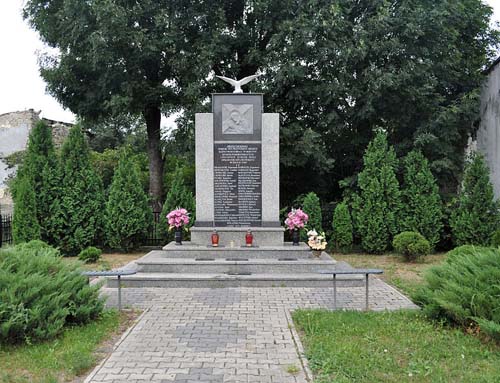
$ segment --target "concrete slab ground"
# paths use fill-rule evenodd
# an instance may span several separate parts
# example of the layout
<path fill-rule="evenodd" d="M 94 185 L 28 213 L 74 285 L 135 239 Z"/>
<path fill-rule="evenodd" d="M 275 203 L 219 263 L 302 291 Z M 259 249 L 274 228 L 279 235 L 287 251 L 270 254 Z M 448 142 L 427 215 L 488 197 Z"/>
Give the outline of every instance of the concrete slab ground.
<path fill-rule="evenodd" d="M 302 347 L 290 319 L 290 313 L 297 308 L 333 308 L 333 288 L 249 288 L 241 287 L 216 289 L 204 288 L 128 288 L 123 290 L 123 305 L 145 309 L 143 314 L 132 329 L 116 344 L 113 353 L 97 367 L 86 379 L 86 383 L 109 382 L 184 382 L 253 382 L 264 383 L 311 382 L 311 376 L 302 353 Z M 410 300 L 393 288 L 379 279 L 373 278 L 370 285 L 370 310 L 392 310 L 404 308 L 417 308 Z M 364 287 L 340 287 L 338 291 L 337 304 L 339 308 L 358 310 L 364 308 Z M 116 289 L 103 288 L 103 294 L 108 296 L 108 306 L 117 305 Z"/>

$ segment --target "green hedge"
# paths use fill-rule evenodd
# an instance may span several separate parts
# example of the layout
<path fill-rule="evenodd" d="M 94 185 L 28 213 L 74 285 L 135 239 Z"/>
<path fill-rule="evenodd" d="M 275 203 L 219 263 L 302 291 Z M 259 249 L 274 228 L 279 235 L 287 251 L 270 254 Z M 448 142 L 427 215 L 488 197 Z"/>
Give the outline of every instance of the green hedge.
<path fill-rule="evenodd" d="M 441 319 L 464 326 L 474 323 L 478 324 L 482 331 L 495 339 L 500 340 L 500 250 L 495 248 L 477 247 L 466 245 L 457 248 L 449 252 L 445 263 L 430 269 L 425 276 L 426 285 L 419 289 L 414 297 L 416 302 L 423 306 L 423 312 L 432 318 Z"/>
<path fill-rule="evenodd" d="M 66 324 L 76 324 L 85 323 L 95 318 L 103 311 L 103 301 L 99 298 L 98 287 L 89 286 L 86 277 L 82 276 L 78 267 L 63 262 L 58 251 L 44 244 L 28 243 L 0 251 L 0 343 L 30 342 L 52 338 L 58 334 Z"/>

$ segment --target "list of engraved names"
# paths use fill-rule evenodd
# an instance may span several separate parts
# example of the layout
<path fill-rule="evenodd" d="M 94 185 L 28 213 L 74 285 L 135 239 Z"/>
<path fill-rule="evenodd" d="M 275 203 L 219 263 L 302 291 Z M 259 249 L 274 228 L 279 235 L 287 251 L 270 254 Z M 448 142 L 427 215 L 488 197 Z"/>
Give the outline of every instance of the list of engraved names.
<path fill-rule="evenodd" d="M 262 215 L 262 178 L 261 155 L 261 144 L 231 143 L 214 143 L 214 213 L 216 226 L 260 226 Z"/>

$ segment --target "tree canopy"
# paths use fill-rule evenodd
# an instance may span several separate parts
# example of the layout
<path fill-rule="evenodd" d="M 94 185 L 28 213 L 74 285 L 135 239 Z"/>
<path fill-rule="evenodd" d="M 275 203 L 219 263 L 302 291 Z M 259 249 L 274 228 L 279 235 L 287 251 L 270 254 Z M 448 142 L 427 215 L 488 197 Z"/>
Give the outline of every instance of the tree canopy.
<path fill-rule="evenodd" d="M 214 73 L 239 78 L 260 71 L 265 75 L 249 89 L 265 92 L 266 111 L 281 113 L 281 148 L 282 202 L 287 203 L 300 194 L 315 190 L 322 199 L 330 200 L 340 195 L 338 182 L 358 172 L 362 164 L 362 154 L 377 127 L 384 129 L 399 156 L 417 148 L 425 155 L 444 192 L 456 190 L 463 163 L 463 151 L 468 135 L 473 131 L 478 109 L 478 89 L 482 79 L 480 71 L 492 56 L 499 34 L 488 25 L 492 10 L 480 0 L 321 0 L 197 1 L 115 0 L 86 2 L 70 0 L 28 0 L 25 7 L 25 17 L 51 47 L 59 48 L 59 54 L 43 57 L 41 72 L 51 94 L 78 115 L 96 119 L 125 114 L 142 114 L 147 126 L 150 167 L 150 193 L 158 199 L 162 193 L 161 181 L 163 162 L 160 141 L 160 114 L 184 110 L 176 136 L 179 144 L 188 149 L 185 140 L 192 140 L 193 113 L 207 110 L 209 93 L 226 89 L 225 85 L 214 78 Z"/>

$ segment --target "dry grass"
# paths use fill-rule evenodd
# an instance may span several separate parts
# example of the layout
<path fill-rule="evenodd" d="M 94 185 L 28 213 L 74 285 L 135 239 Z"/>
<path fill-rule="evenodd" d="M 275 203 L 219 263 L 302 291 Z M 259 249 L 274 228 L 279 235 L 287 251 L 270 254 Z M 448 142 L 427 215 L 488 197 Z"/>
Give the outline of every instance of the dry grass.
<path fill-rule="evenodd" d="M 441 253 L 430 255 L 414 262 L 406 262 L 403 257 L 393 254 L 379 255 L 361 254 L 344 254 L 336 253 L 331 255 L 338 261 L 344 261 L 357 268 L 379 268 L 384 270 L 384 274 L 381 275 L 380 278 L 403 291 L 404 293 L 409 294 L 423 281 L 423 275 L 426 270 L 432 266 L 442 263 L 446 257 L 445 253 Z"/>
<path fill-rule="evenodd" d="M 90 263 L 81 265 L 83 269 L 90 270 L 109 270 L 122 267 L 126 265 L 130 262 L 140 258 L 146 254 L 146 252 L 135 252 L 131 253 L 106 253 L 102 254 L 101 259 L 96 263 Z M 67 257 L 63 258 L 65 262 L 72 263 L 81 263 L 77 257 Z"/>

